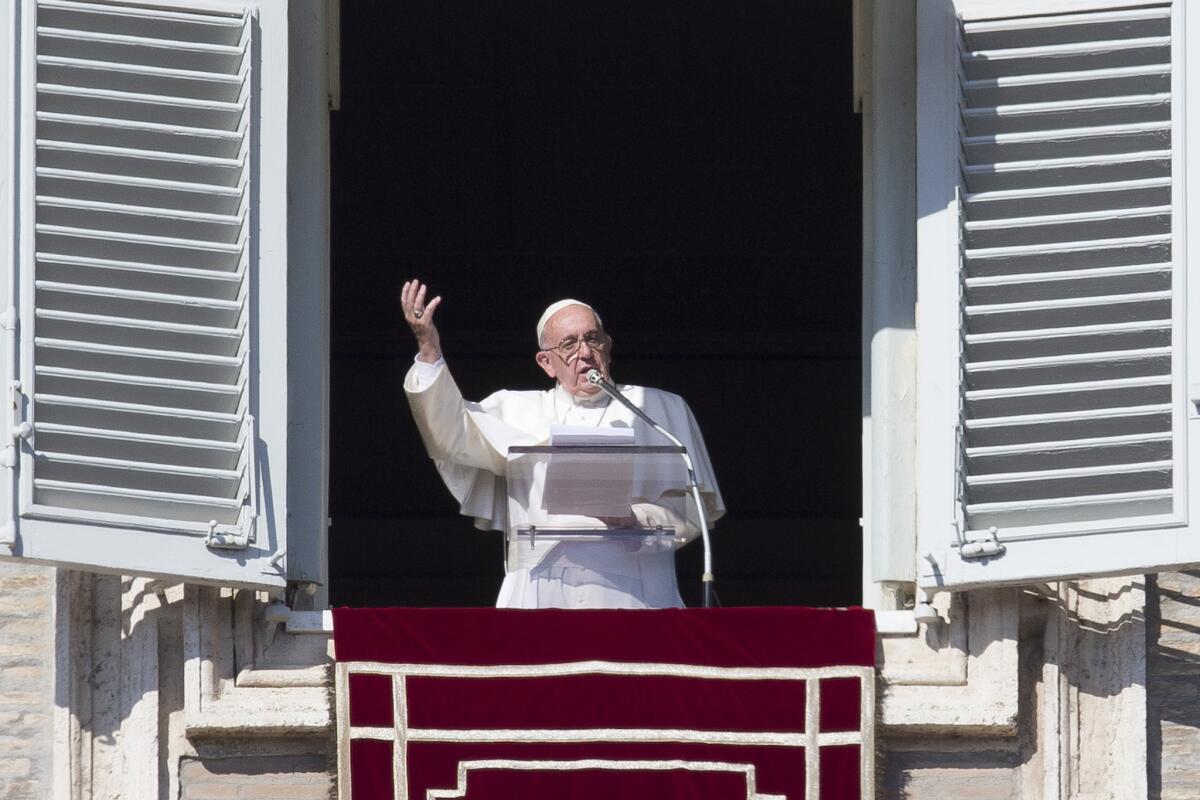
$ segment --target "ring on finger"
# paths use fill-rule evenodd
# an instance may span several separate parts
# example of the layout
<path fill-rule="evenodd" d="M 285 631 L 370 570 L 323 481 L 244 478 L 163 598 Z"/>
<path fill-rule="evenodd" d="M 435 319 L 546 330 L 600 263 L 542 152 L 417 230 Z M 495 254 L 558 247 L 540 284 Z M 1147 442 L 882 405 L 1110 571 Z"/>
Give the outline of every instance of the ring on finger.
<path fill-rule="evenodd" d="M 422 318 L 424 313 L 424 309 L 414 309 L 413 313 L 415 318 L 420 319 Z"/>

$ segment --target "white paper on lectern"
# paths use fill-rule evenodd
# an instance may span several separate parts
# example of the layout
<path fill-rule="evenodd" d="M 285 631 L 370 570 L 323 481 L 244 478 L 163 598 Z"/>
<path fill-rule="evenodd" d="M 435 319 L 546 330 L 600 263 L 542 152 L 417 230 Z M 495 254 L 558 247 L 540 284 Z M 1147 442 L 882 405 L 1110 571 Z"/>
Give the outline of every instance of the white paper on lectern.
<path fill-rule="evenodd" d="M 634 459 L 632 454 L 553 453 L 547 466 L 543 500 L 547 514 L 567 514 L 594 517 L 624 517 L 629 516 L 633 498 Z M 633 428 L 552 425 L 550 431 L 550 446 L 587 445 L 633 445 L 635 441 Z"/>

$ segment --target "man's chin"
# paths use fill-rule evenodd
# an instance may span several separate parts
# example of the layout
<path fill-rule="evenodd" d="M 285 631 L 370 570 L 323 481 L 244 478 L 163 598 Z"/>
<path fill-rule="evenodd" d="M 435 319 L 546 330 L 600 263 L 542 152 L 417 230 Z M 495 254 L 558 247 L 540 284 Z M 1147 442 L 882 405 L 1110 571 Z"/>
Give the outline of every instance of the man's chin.
<path fill-rule="evenodd" d="M 574 387 L 562 386 L 570 395 L 589 397 L 594 396 L 602 391 L 599 387 L 591 384 L 585 380 L 579 380 Z"/>

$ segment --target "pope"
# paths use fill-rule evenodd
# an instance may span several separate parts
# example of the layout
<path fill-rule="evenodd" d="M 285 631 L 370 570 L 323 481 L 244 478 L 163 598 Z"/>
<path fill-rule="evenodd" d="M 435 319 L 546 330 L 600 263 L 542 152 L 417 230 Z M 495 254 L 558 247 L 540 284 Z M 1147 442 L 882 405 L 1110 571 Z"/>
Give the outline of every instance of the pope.
<path fill-rule="evenodd" d="M 505 482 L 508 447 L 548 444 L 553 425 L 633 428 L 635 444 L 668 444 L 661 435 L 586 379 L 592 369 L 611 381 L 613 342 L 596 310 L 582 301 L 567 299 L 550 304 L 537 322 L 536 363 L 555 384 L 548 390 L 501 390 L 478 402 L 465 401 L 445 362 L 434 317 L 442 301 L 441 295 L 427 300 L 427 285 L 412 279 L 401 288 L 400 301 L 403 314 L 416 339 L 418 352 L 404 380 L 406 395 L 426 449 L 463 514 L 474 518 L 476 527 L 485 530 L 506 530 L 509 497 Z M 650 547 L 632 547 L 617 541 L 538 543 L 537 547 L 519 546 L 509 542 L 505 577 L 496 606 L 514 608 L 655 608 L 683 606 L 676 583 L 673 550 Z M 711 526 L 725 511 L 700 430 L 684 399 L 673 393 L 639 386 L 617 385 L 623 395 L 684 443 L 693 460 L 704 508 L 688 503 L 685 519 L 677 519 L 663 507 L 652 503 L 634 503 L 628 515 L 635 525 L 649 527 L 671 521 L 686 542 L 698 532 L 695 516 L 702 512 Z"/>

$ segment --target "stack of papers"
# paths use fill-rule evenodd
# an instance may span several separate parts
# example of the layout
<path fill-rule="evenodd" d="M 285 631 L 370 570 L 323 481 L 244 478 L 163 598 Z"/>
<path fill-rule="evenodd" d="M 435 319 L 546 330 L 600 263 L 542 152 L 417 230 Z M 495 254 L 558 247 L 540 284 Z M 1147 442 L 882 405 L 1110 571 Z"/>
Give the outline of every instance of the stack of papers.
<path fill-rule="evenodd" d="M 631 453 L 580 453 L 552 453 L 547 467 L 543 498 L 547 514 L 556 514 L 623 518 L 629 516 L 633 495 L 634 457 Z M 556 425 L 550 428 L 550 446 L 617 446 L 635 444 L 633 428 L 568 426 Z"/>

